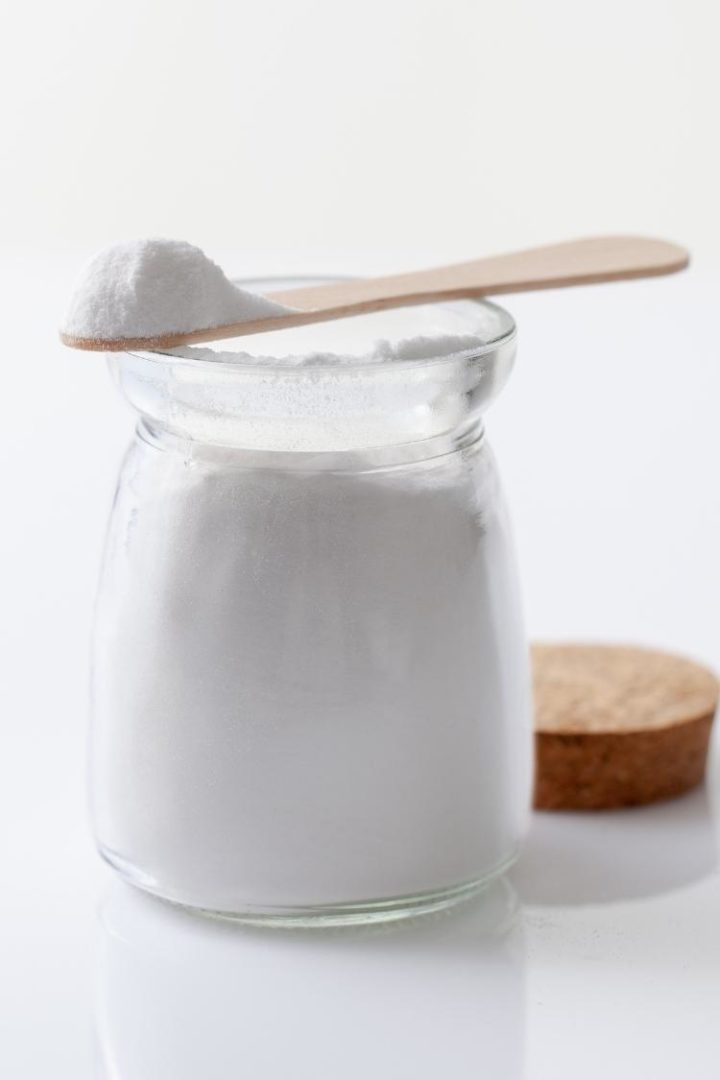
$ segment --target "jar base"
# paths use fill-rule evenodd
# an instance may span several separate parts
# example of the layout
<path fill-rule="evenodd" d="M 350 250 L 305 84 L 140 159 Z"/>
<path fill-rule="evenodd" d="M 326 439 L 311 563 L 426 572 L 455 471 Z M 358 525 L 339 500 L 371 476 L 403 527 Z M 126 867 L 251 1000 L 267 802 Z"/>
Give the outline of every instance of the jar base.
<path fill-rule="evenodd" d="M 510 868 L 517 859 L 517 850 L 483 876 L 468 882 L 436 890 L 386 899 L 327 905 L 313 905 L 292 907 L 249 905 L 242 910 L 232 911 L 219 910 L 193 905 L 162 893 L 154 881 L 150 881 L 141 873 L 112 851 L 100 848 L 100 854 L 127 883 L 163 902 L 197 916 L 247 925 L 285 929 L 299 929 L 352 926 L 389 922 L 412 918 L 445 910 L 476 896 Z"/>

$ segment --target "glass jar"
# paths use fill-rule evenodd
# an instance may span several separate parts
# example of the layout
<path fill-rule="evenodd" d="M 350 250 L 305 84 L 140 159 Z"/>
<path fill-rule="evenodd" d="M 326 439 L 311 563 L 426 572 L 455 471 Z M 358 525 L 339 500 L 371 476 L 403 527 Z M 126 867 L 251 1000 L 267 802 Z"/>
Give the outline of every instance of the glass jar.
<path fill-rule="evenodd" d="M 515 327 L 509 315 L 491 303 L 461 302 L 404 309 L 239 340 L 240 353 L 202 348 L 111 356 L 110 364 L 119 386 L 141 417 L 119 479 L 105 555 L 94 630 L 90 793 L 98 845 L 103 856 L 129 881 L 169 901 L 222 915 L 278 923 L 386 919 L 442 907 L 477 890 L 513 862 L 530 805 L 531 747 L 528 664 L 507 517 L 480 415 L 508 376 L 515 354 Z M 387 360 L 389 337 L 401 342 Z"/>

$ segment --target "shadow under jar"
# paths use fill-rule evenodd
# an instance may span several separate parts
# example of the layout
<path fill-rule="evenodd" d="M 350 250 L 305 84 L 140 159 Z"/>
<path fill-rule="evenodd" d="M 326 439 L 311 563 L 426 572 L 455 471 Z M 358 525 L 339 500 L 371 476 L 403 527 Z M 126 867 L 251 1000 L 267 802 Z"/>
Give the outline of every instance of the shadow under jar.
<path fill-rule="evenodd" d="M 524 832 L 531 782 L 529 669 L 507 519 L 480 416 L 511 370 L 515 349 L 515 325 L 504 310 L 485 302 L 464 301 L 380 313 L 244 339 L 228 347 L 112 356 L 115 380 L 141 418 L 121 472 L 109 530 L 96 614 L 93 657 L 91 785 L 95 829 L 101 854 L 129 881 L 171 902 L 249 921 L 307 924 L 395 918 L 445 906 L 474 892 L 512 863 Z M 374 341 L 403 341 L 394 360 L 368 356 Z M 296 284 L 257 282 L 256 289 Z"/>

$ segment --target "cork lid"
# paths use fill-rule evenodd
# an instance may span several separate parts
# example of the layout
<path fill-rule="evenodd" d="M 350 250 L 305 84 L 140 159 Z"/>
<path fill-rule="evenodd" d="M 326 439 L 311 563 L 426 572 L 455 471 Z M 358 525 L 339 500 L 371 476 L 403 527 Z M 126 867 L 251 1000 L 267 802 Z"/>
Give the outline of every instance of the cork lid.
<path fill-rule="evenodd" d="M 579 733 L 633 731 L 667 727 L 711 714 L 716 707 L 718 696 L 718 681 L 710 671 L 683 657 L 649 649 L 623 646 L 579 645 L 537 645 L 533 648 L 536 696 L 536 731 L 553 733 Z"/>
<path fill-rule="evenodd" d="M 702 781 L 705 769 L 712 723 L 718 699 L 718 680 L 709 670 L 685 658 L 649 649 L 624 646 L 578 645 L 538 645 L 533 647 L 536 759 L 534 805 L 543 810 L 596 810 L 643 804 L 680 795 Z"/>

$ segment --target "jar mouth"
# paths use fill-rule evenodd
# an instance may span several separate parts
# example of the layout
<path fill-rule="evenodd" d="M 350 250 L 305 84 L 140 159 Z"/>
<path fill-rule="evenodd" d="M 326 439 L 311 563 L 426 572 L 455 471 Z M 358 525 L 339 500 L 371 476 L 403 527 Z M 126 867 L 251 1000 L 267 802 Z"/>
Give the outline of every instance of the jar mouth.
<path fill-rule="evenodd" d="M 266 372 L 307 378 L 334 371 L 336 376 L 378 373 L 382 367 L 409 372 L 455 361 L 464 362 L 482 358 L 513 343 L 517 333 L 515 321 L 505 309 L 487 299 L 469 298 L 383 310 L 363 315 L 211 343 L 204 347 L 181 347 L 155 351 L 129 350 L 125 355 L 150 364 L 166 365 L 209 373 L 208 369 L 253 373 Z M 238 286 L 261 294 L 348 279 L 340 276 L 294 276 L 290 278 L 233 279 Z M 381 356 L 371 353 L 379 344 L 385 348 Z"/>
<path fill-rule="evenodd" d="M 471 299 L 393 309 L 235 339 L 246 352 L 228 352 L 225 340 L 208 347 L 107 354 L 109 367 L 123 394 L 149 426 L 197 443 L 247 450 L 318 453 L 421 444 L 435 455 L 439 440 L 452 441 L 474 424 L 503 387 L 512 368 L 516 349 L 516 329 L 510 314 L 488 301 Z M 368 358 L 367 352 L 378 339 L 382 342 L 422 341 L 428 352 L 420 358 L 403 356 Z M 259 291 L 293 287 L 311 280 L 285 282 L 278 279 L 242 283 Z M 465 347 L 451 347 L 460 337 Z"/>

